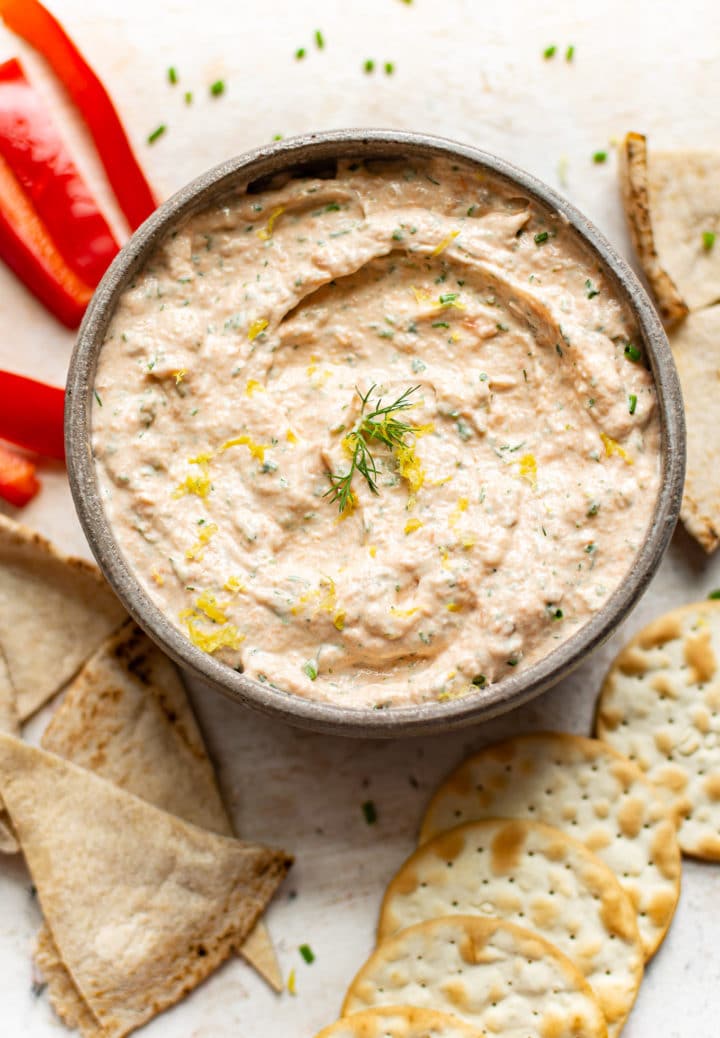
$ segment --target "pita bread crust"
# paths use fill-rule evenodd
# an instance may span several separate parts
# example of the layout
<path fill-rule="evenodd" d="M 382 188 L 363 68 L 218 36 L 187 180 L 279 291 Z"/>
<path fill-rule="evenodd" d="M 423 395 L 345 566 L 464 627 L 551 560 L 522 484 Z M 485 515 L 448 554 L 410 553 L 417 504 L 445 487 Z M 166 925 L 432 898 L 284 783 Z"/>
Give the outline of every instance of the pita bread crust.
<path fill-rule="evenodd" d="M 0 733 L 0 787 L 37 890 L 45 918 L 74 984 L 105 1033 L 121 1038 L 182 998 L 229 956 L 250 931 L 287 871 L 290 861 L 284 853 L 219 836 L 175 818 L 88 771 Z"/>
<path fill-rule="evenodd" d="M 670 343 L 680 379 L 685 406 L 687 441 L 687 458 L 686 477 L 681 517 L 686 528 L 708 553 L 713 552 L 720 542 L 720 427 L 717 418 L 717 404 L 720 391 L 720 304 L 692 313 L 682 325 L 670 334 Z"/>
<path fill-rule="evenodd" d="M 16 706 L 21 722 L 32 715 L 73 677 L 85 660 L 109 634 L 121 624 L 127 615 L 96 567 L 82 560 L 64 555 L 37 533 L 0 514 L 0 647 L 4 652 L 11 680 L 16 692 Z"/>
<path fill-rule="evenodd" d="M 42 737 L 42 747 L 115 783 L 119 787 L 184 820 L 223 835 L 233 836 L 233 829 L 217 786 L 215 773 L 177 668 L 131 620 L 101 646 L 68 688 L 64 699 Z M 241 954 L 275 990 L 282 990 L 282 977 L 274 948 L 265 924 L 260 921 L 242 947 Z"/>
<path fill-rule="evenodd" d="M 15 705 L 15 694 L 2 650 L 0 648 L 0 731 L 5 731 L 15 735 L 19 733 L 19 722 Z M 0 853 L 17 853 L 19 847 L 11 828 L 10 822 L 4 809 L 1 797 L 0 798 Z"/>
<path fill-rule="evenodd" d="M 619 167 L 621 191 L 626 218 L 634 247 L 651 288 L 664 322 L 671 327 L 683 319 L 689 311 L 688 306 L 670 275 L 663 265 L 663 254 L 658 255 L 653 223 L 655 212 L 652 203 L 649 180 L 646 136 L 636 133 L 628 133 L 619 152 L 620 163 Z"/>

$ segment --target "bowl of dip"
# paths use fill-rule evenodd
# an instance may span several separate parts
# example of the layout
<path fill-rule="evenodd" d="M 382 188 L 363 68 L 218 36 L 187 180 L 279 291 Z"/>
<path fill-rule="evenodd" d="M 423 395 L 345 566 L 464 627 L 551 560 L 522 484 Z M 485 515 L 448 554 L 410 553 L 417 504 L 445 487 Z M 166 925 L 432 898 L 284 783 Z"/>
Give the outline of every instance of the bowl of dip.
<path fill-rule="evenodd" d="M 388 737 L 449 729 L 494 716 L 522 703 L 559 680 L 608 637 L 644 591 L 669 542 L 679 512 L 684 472 L 684 429 L 681 393 L 668 344 L 656 312 L 632 271 L 597 230 L 557 193 L 501 159 L 447 140 L 393 131 L 338 131 L 285 140 L 222 163 L 178 192 L 135 233 L 111 266 L 88 307 L 69 369 L 66 424 L 68 468 L 76 508 L 97 562 L 131 615 L 179 665 L 236 701 L 297 725 L 345 735 Z"/>

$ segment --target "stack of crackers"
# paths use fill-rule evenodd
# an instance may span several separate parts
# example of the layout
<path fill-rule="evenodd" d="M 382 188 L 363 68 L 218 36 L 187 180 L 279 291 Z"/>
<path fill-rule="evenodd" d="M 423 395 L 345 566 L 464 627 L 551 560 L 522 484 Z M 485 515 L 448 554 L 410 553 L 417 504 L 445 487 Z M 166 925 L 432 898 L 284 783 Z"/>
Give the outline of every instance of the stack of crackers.
<path fill-rule="evenodd" d="M 646 962 L 656 953 L 668 930 L 680 894 L 681 852 L 720 862 L 720 602 L 702 602 L 660 618 L 643 631 L 617 657 L 604 681 L 597 707 L 597 740 L 556 732 L 526 735 L 489 747 L 462 763 L 437 789 L 424 815 L 417 849 L 390 881 L 380 909 L 377 947 L 348 988 L 339 1021 L 322 1031 L 318 1038 L 451 1038 L 501 1035 L 506 1038 L 618 1038 L 637 996 Z"/>
<path fill-rule="evenodd" d="M 687 475 L 681 517 L 687 530 L 710 553 L 720 544 L 720 482 L 716 474 L 720 457 L 720 427 L 716 412 L 720 379 L 720 151 L 648 151 L 646 137 L 632 132 L 625 138 L 621 155 L 621 184 L 626 215 L 634 246 L 668 333 L 682 388 L 687 426 Z"/>
<path fill-rule="evenodd" d="M 0 847 L 6 852 L 23 851 L 46 922 L 39 933 L 34 957 L 57 1015 L 88 1038 L 121 1038 L 179 1000 L 236 950 L 277 990 L 283 985 L 276 956 L 261 916 L 288 869 L 291 859 L 283 852 L 236 840 L 206 748 L 176 668 L 129 619 L 93 566 L 61 555 L 43 538 L 0 516 Z M 20 724 L 64 687 L 65 695 L 42 737 L 42 750 L 20 740 Z"/>

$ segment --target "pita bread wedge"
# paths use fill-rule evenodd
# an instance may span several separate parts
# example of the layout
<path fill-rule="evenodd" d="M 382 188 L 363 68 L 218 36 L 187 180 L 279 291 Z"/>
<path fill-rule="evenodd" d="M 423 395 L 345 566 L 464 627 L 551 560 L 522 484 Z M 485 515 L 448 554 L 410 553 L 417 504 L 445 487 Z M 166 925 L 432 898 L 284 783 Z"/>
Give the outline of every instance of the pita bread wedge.
<path fill-rule="evenodd" d="M 412 1006 L 381 1007 L 342 1018 L 320 1032 L 315 1038 L 483 1038 L 482 1032 L 458 1019 L 447 1014 L 427 1009 L 422 1009 Z"/>
<path fill-rule="evenodd" d="M 12 684 L 15 690 L 17 712 L 22 722 L 61 689 L 103 640 L 126 619 L 126 613 L 96 568 L 85 561 L 63 555 L 37 533 L 0 515 L 0 646 L 5 656 Z"/>
<path fill-rule="evenodd" d="M 71 979 L 99 1028 L 85 1034 L 122 1038 L 183 997 L 214 970 L 244 940 L 284 877 L 290 862 L 283 852 L 248 844 L 208 832 L 168 814 L 86 770 L 7 735 L 0 735 L 0 789 L 34 881 L 47 924 Z M 55 990 L 54 1006 L 61 1017 L 66 1015 L 65 1005 Z"/>
<path fill-rule="evenodd" d="M 4 656 L 0 649 L 0 730 L 14 734 L 19 734 L 19 723 L 15 706 L 15 696 L 14 689 L 10 681 L 9 674 Z M 17 842 L 13 834 L 8 817 L 4 810 L 2 800 L 0 796 L 0 853 L 16 853 L 19 849 Z"/>
<path fill-rule="evenodd" d="M 720 387 L 720 304 L 691 314 L 669 337 L 680 380 L 685 406 L 687 438 L 687 459 L 686 478 L 681 517 L 686 528 L 708 553 L 714 551 L 720 542 L 720 427 L 717 418 L 717 404 Z M 717 248 L 720 255 L 720 236 Z"/>
<path fill-rule="evenodd" d="M 109 638 L 86 664 L 68 688 L 65 697 L 42 737 L 43 748 L 94 772 L 152 804 L 198 826 L 226 836 L 234 835 L 206 748 L 176 667 L 131 621 Z M 243 956 L 275 990 L 282 990 L 282 977 L 277 957 L 265 925 L 260 922 L 240 950 Z M 51 960 L 47 946 L 42 953 L 46 964 Z"/>
<path fill-rule="evenodd" d="M 556 1038 L 607 1038 L 606 1022 L 588 984 L 573 964 L 550 943 L 532 931 L 505 921 L 468 916 L 450 916 L 423 922 L 404 930 L 380 944 L 350 984 L 342 1009 L 343 1016 L 384 1005 L 412 1004 L 458 1016 L 487 1035 L 520 1038 L 538 1035 Z"/>
<path fill-rule="evenodd" d="M 655 219 L 657 215 L 653 203 L 657 196 L 651 192 L 648 165 L 647 144 L 645 136 L 637 133 L 628 133 L 620 151 L 620 184 L 626 218 L 634 247 L 651 288 L 664 322 L 671 327 L 687 315 L 689 307 L 665 266 L 663 256 L 658 254 L 655 232 Z"/>

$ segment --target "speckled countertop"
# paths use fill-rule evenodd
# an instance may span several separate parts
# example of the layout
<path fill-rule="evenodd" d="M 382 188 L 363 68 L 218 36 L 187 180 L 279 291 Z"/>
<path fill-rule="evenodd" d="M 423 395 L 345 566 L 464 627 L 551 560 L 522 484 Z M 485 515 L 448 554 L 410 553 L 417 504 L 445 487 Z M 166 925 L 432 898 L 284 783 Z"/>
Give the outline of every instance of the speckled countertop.
<path fill-rule="evenodd" d="M 627 254 L 628 245 L 618 201 L 613 140 L 631 128 L 646 132 L 657 147 L 720 145 L 720 22 L 720 7 L 705 0 L 650 5 L 631 0 L 579 6 L 567 0 L 487 0 L 368 0 L 340 4 L 332 1 L 170 0 L 155 4 L 134 0 L 53 0 L 50 5 L 106 80 L 157 190 L 165 196 L 211 164 L 281 134 L 347 126 L 381 126 L 423 130 L 463 140 L 503 155 L 562 190 Z M 241 832 L 294 850 L 298 862 L 268 917 L 284 970 L 297 969 L 297 995 L 273 996 L 239 959 L 227 964 L 180 1006 L 160 1017 L 141 1033 L 152 1038 L 308 1038 L 336 1015 L 345 987 L 368 953 L 383 886 L 412 847 L 415 830 L 430 789 L 464 754 L 495 738 L 533 728 L 555 727 L 587 732 L 602 670 L 622 640 L 659 612 L 720 587 L 720 557 L 710 560 L 679 530 L 654 583 L 619 635 L 569 679 L 521 711 L 484 726 L 445 737 L 393 743 L 346 742 L 292 730 L 239 710 L 199 686 L 193 696 Z M 668 939 L 650 968 L 625 1034 L 629 1038 L 709 1038 L 716 1034 L 720 986 L 720 867 L 686 863 L 681 903 Z M 0 867 L 0 1033 L 8 1038 L 43 1038 L 64 1033 L 43 995 L 33 995 L 30 950 L 40 917 L 22 860 L 10 859 Z M 0 366 L 62 383 L 73 338 L 45 314 L 4 269 L 0 269 Z M 21 517 L 65 548 L 87 554 L 62 470 L 46 469 L 43 492 Z M 39 61 L 29 54 L 26 62 L 55 107 L 99 196 L 110 205 L 104 182 L 76 117 Z M 0 61 L 26 49 L 0 31 Z M 377 805 L 378 824 L 367 826 L 360 806 L 369 798 Z M 224 97 L 210 99 L 207 85 L 221 77 L 228 84 Z M 169 126 L 166 135 L 150 147 L 144 139 L 161 122 Z M 310 943 L 317 959 L 308 966 L 297 952 L 300 943 Z M 172 89 L 165 79 L 168 66 L 177 66 L 182 82 Z M 327 43 L 320 53 L 312 38 L 319 27 Z M 554 42 L 559 52 L 547 62 L 541 51 Z M 592 163 L 597 150 L 609 151 L 607 164 Z M 29 727 L 33 738 L 45 724 L 42 716 Z M 372 76 L 361 68 L 369 57 L 377 63 Z M 195 92 L 192 107 L 182 103 L 185 89 Z M 303 62 L 292 57 L 299 46 L 308 49 Z M 569 44 L 576 48 L 571 64 L 563 59 Z M 396 67 L 391 77 L 382 70 L 388 60 Z"/>

